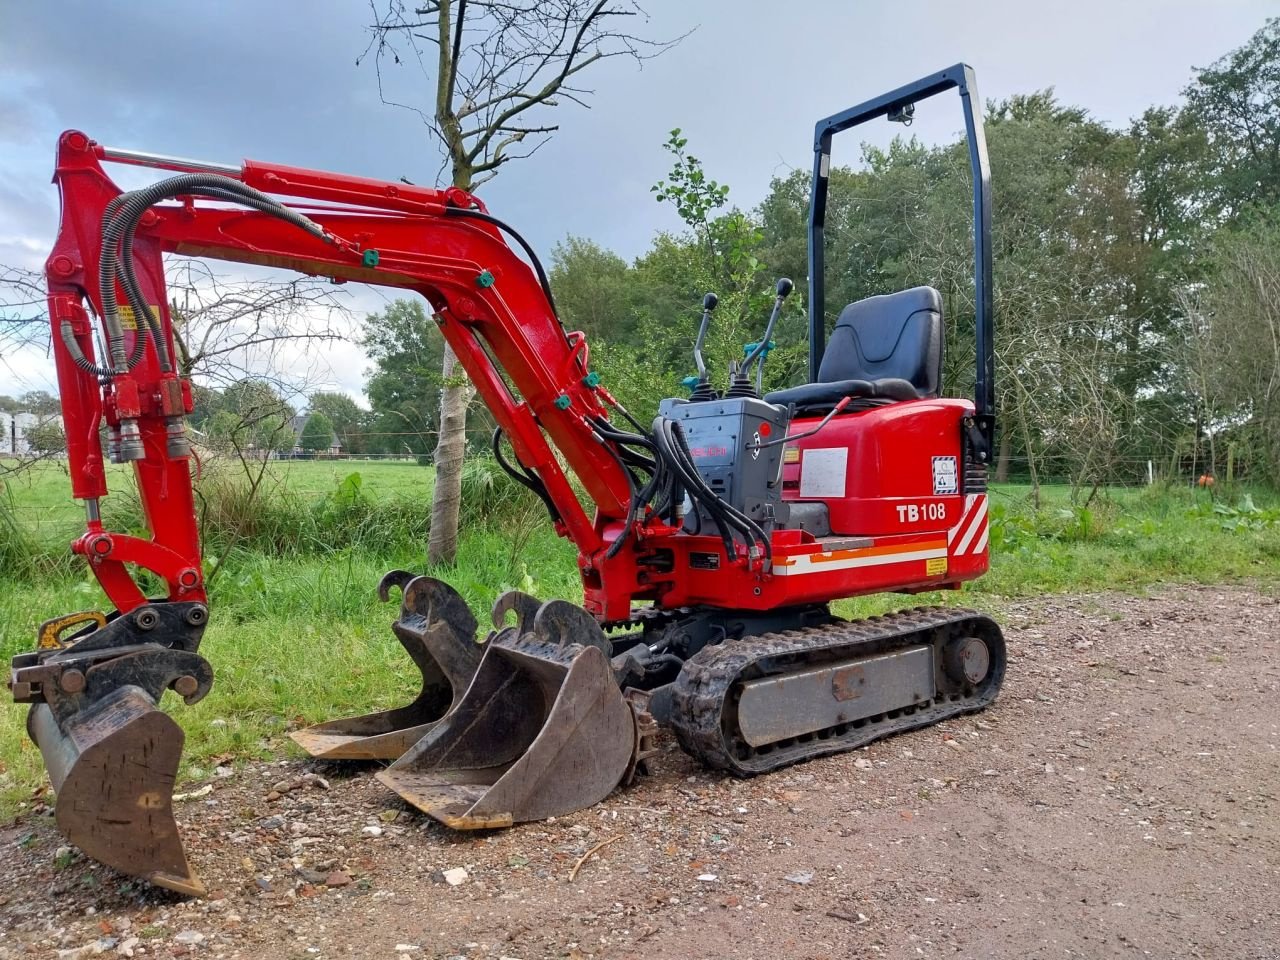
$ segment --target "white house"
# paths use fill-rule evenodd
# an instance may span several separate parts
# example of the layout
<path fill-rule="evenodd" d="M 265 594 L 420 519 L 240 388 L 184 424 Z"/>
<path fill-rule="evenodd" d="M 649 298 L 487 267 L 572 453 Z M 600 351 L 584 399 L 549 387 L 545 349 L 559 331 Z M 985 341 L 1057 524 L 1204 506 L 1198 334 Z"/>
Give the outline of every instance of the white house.
<path fill-rule="evenodd" d="M 51 420 L 56 421 L 61 427 L 63 419 L 59 416 L 39 416 L 27 411 L 14 414 L 4 413 L 0 416 L 0 455 L 19 456 L 29 454 L 31 450 L 25 434 L 33 428 Z"/>

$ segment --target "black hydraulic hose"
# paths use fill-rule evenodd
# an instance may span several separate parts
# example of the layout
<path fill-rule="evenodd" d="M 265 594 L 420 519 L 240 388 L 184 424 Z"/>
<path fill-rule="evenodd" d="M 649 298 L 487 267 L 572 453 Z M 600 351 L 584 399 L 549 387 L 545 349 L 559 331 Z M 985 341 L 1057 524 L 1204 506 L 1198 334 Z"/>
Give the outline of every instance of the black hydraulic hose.
<path fill-rule="evenodd" d="M 731 560 L 736 554 L 732 533 L 734 528 L 723 511 L 724 504 L 711 492 L 695 469 L 690 471 L 680 458 L 675 439 L 671 431 L 671 422 L 660 416 L 655 421 L 655 437 L 658 441 L 660 450 L 678 479 L 684 486 L 692 500 L 703 505 L 716 521 L 719 533 L 726 550 L 726 557 Z"/>
<path fill-rule="evenodd" d="M 60 337 L 73 362 L 78 368 L 102 381 L 109 381 L 116 374 L 111 368 L 97 365 L 88 360 L 75 339 L 71 319 L 63 318 L 59 325 Z M 141 360 L 145 350 L 146 338 L 138 336 L 135 341 L 134 349 L 127 359 L 127 369 L 131 369 Z"/>
<path fill-rule="evenodd" d="M 673 423 L 672 430 L 677 455 L 688 474 L 696 478 L 701 483 L 704 502 L 711 502 L 718 510 L 717 518 L 721 523 L 726 521 L 740 532 L 748 546 L 757 538 L 762 541 L 767 554 L 769 548 L 762 531 L 748 517 L 726 502 L 713 490 L 705 482 L 698 471 L 682 429 L 678 423 Z"/>
<path fill-rule="evenodd" d="M 608 452 L 622 468 L 627 480 L 631 495 L 623 532 L 610 546 L 606 552 L 607 559 L 615 556 L 633 533 L 635 523 L 642 511 L 666 481 L 667 473 L 663 459 L 658 455 L 653 439 L 639 434 L 629 434 L 616 430 L 604 417 L 594 417 L 589 421 L 596 435 L 604 444 Z M 636 466 L 650 474 L 648 480 L 641 488 L 630 466 Z M 649 457 L 632 450 L 631 445 L 654 451 L 654 457 Z"/>
<path fill-rule="evenodd" d="M 127 227 L 121 245 L 117 274 L 136 316 L 146 323 L 157 352 L 160 369 L 164 372 L 171 372 L 173 368 L 168 346 L 158 319 L 152 312 L 143 295 L 132 267 L 133 262 L 132 249 L 137 227 L 137 222 Z M 288 208 L 271 198 L 263 199 L 220 187 L 205 187 L 200 190 L 200 195 L 242 205 L 270 215 L 276 215 L 278 210 Z M 130 367 L 136 364 L 141 355 L 141 349 L 135 346 L 135 357 L 131 358 Z M 111 203 L 118 208 L 119 197 Z M 112 206 L 108 206 L 108 216 L 112 211 Z"/>
<path fill-rule="evenodd" d="M 516 230 L 502 220 L 480 211 L 459 207 L 445 207 L 445 214 L 449 216 L 460 216 L 480 220 L 497 227 L 512 237 L 520 246 L 529 258 L 553 314 L 559 323 L 559 316 L 546 272 L 534 249 Z M 565 330 L 561 321 L 561 331 Z"/>
<path fill-rule="evenodd" d="M 758 523 L 725 501 L 708 486 L 697 470 L 681 426 L 678 422 L 666 421 L 662 427 L 671 433 L 673 458 L 681 468 L 682 479 L 695 481 L 695 485 L 690 488 L 690 493 L 702 502 L 722 526 L 726 521 L 740 532 L 748 544 L 759 542 L 767 561 L 772 560 L 772 549 L 770 540 Z"/>
<path fill-rule="evenodd" d="M 141 295 L 134 273 L 131 254 L 133 234 L 145 210 L 161 200 L 184 195 L 203 195 L 247 205 L 290 223 L 327 242 L 332 242 L 332 237 L 318 224 L 266 194 L 232 178 L 203 173 L 179 175 L 122 195 L 113 202 L 114 214 L 103 218 L 102 255 L 99 266 L 99 287 L 103 310 L 103 321 L 107 331 L 110 368 L 90 371 L 111 377 L 129 370 L 132 365 L 124 353 L 124 331 L 120 323 L 118 303 L 114 283 L 118 273 L 123 275 L 126 295 L 156 341 L 158 356 L 167 357 L 167 346 L 160 345 L 158 320 L 153 316 Z"/>
<path fill-rule="evenodd" d="M 626 466 L 617 452 L 612 445 L 606 445 L 606 449 L 614 458 L 622 469 L 627 481 L 630 493 L 630 498 L 623 531 L 607 549 L 605 555 L 606 559 L 611 559 L 619 553 L 623 546 L 633 533 L 633 528 L 640 506 L 640 499 L 635 477 Z"/>
<path fill-rule="evenodd" d="M 652 440 L 652 433 L 644 428 L 644 427 L 628 410 L 615 400 L 613 405 L 628 421 L 636 430 L 640 434 Z"/>
<path fill-rule="evenodd" d="M 135 321 L 142 320 L 155 345 L 162 372 L 171 372 L 172 363 L 158 320 L 148 309 L 132 268 L 132 231 L 128 231 L 121 246 L 122 254 L 118 260 L 115 274 L 117 280 L 125 290 L 126 296 L 134 310 Z M 140 329 L 135 339 L 135 347 L 127 362 L 127 369 L 132 369 L 141 359 L 145 351 L 145 339 Z M 106 222 L 115 218 L 127 194 L 120 194 L 108 204 L 103 217 L 104 227 Z"/>
<path fill-rule="evenodd" d="M 505 432 L 499 426 L 494 432 L 492 439 L 492 448 L 495 459 L 503 470 L 513 479 L 524 486 L 537 496 L 544 504 L 550 515 L 553 523 L 559 522 L 562 518 L 542 481 L 526 472 L 522 463 L 518 469 L 507 460 L 501 451 L 501 442 Z"/>
<path fill-rule="evenodd" d="M 651 437 L 647 437 L 639 434 L 629 434 L 618 430 L 602 417 L 593 417 L 590 421 L 595 431 L 603 437 L 623 446 L 623 452 L 627 457 L 628 461 L 651 472 L 656 468 L 658 461 L 654 458 L 640 454 L 625 448 L 629 446 L 639 446 L 654 452 L 654 445 Z"/>

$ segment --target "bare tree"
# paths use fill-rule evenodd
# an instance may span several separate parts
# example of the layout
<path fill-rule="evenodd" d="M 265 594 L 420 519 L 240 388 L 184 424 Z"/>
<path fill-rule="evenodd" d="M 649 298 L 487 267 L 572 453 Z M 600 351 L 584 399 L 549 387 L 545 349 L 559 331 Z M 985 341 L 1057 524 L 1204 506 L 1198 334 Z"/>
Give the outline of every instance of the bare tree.
<path fill-rule="evenodd" d="M 174 335 L 179 372 L 186 377 L 196 375 L 207 384 L 228 384 L 250 375 L 274 382 L 280 390 L 300 394 L 322 377 L 306 366 L 299 372 L 297 350 L 305 356 L 322 344 L 352 340 L 358 326 L 350 310 L 328 282 L 313 278 L 232 279 L 215 273 L 207 262 L 196 260 L 177 260 L 168 265 Z"/>
<path fill-rule="evenodd" d="M 585 107 L 593 91 L 579 84 L 582 71 L 604 60 L 621 57 L 642 64 L 680 41 L 647 41 L 625 27 L 644 12 L 628 0 L 428 0 L 418 7 L 397 0 L 370 0 L 374 16 L 370 42 L 356 64 L 373 55 L 382 101 L 414 112 L 437 138 L 443 157 L 440 173 L 448 166 L 451 185 L 470 191 L 491 179 L 508 162 L 533 155 L 560 126 L 545 119 L 545 111 L 568 101 Z M 428 549 L 429 563 L 452 562 L 456 553 L 467 408 L 472 392 L 447 345 L 442 367 L 441 426 L 435 454 L 436 473 Z M 388 90 L 391 68 L 407 65 L 420 72 L 413 86 L 429 94 L 422 101 L 401 99 Z"/>
<path fill-rule="evenodd" d="M 1199 321 L 1204 326 L 1199 345 L 1207 383 L 1213 384 L 1213 393 L 1203 398 L 1220 417 L 1218 424 L 1239 427 L 1258 449 L 1270 477 L 1280 474 L 1280 223 L 1261 217 L 1246 228 L 1221 234 L 1214 244 L 1215 273 L 1198 295 Z"/>
<path fill-rule="evenodd" d="M 314 383 L 317 377 L 308 374 L 295 384 L 296 356 L 286 356 L 281 352 L 290 347 L 307 352 L 321 343 L 351 340 L 358 327 L 347 306 L 328 283 L 314 278 L 229 279 L 214 272 L 205 261 L 173 259 L 166 264 L 179 374 L 211 383 L 229 383 L 251 375 L 274 381 L 296 392 Z M 26 349 L 48 350 L 50 331 L 45 304 L 46 288 L 40 272 L 0 264 L 0 359 Z"/>
<path fill-rule="evenodd" d="M 14 351 L 47 341 L 48 333 L 45 305 L 45 289 L 41 274 L 34 270 L 0 264 L 0 359 Z"/>
<path fill-rule="evenodd" d="M 324 281 L 310 278 L 228 278 L 215 273 L 206 262 L 174 258 L 166 263 L 179 374 L 207 387 L 231 388 L 249 379 L 263 382 L 279 408 L 238 412 L 234 432 L 224 419 L 222 432 L 256 438 L 259 456 L 276 445 L 261 443 L 264 418 L 270 416 L 281 422 L 289 420 L 281 395 L 303 395 L 319 387 L 328 375 L 314 354 L 317 345 L 351 339 L 359 327 L 336 291 Z M 20 351 L 48 351 L 50 331 L 45 304 L 45 284 L 38 271 L 0 265 L 0 364 L 5 364 Z M 40 458 L 34 453 L 5 468 L 11 472 Z"/>

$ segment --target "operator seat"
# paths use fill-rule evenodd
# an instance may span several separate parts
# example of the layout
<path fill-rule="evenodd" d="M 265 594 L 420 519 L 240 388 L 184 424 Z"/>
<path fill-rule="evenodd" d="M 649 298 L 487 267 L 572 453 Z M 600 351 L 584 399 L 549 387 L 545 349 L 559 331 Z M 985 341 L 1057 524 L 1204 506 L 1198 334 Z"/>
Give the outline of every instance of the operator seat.
<path fill-rule="evenodd" d="M 822 359 L 816 382 L 771 392 L 763 398 L 771 404 L 793 405 L 800 415 L 824 414 L 846 397 L 866 400 L 868 406 L 938 396 L 942 379 L 943 333 L 941 296 L 933 287 L 921 286 L 891 294 L 870 297 L 845 306 L 838 319 Z"/>

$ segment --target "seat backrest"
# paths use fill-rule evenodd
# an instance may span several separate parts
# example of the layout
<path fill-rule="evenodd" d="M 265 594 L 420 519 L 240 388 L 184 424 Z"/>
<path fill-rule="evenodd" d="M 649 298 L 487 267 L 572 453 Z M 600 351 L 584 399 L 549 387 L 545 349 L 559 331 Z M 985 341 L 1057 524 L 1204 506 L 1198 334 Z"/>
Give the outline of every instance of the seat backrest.
<path fill-rule="evenodd" d="M 865 380 L 900 379 L 909 382 L 921 397 L 933 397 L 939 394 L 942 376 L 943 348 L 942 304 L 939 293 L 930 286 L 921 286 L 891 294 L 870 297 L 848 305 L 842 312 L 831 335 L 819 370 L 818 381 L 827 383 L 845 380 Z"/>

